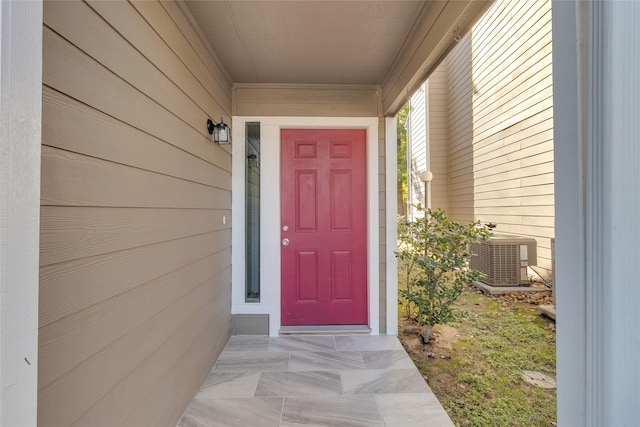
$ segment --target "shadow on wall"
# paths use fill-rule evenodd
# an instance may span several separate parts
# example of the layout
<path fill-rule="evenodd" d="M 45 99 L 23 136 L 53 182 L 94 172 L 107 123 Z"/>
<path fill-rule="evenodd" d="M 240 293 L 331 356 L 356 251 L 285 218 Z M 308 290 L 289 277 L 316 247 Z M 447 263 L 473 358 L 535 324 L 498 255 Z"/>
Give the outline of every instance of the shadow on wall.
<path fill-rule="evenodd" d="M 474 121 L 473 106 L 473 98 L 477 91 L 473 82 L 472 67 L 472 54 L 471 33 L 468 33 L 460 42 L 444 63 L 447 68 L 447 85 L 448 91 L 457 91 L 461 96 L 447 96 L 448 101 L 446 107 L 449 114 L 449 127 L 448 131 L 449 139 L 449 218 L 468 223 L 474 220 L 474 178 L 473 125 Z M 461 81 L 464 86 L 461 88 L 455 88 Z M 451 126 L 454 124 L 465 124 L 460 126 Z"/>

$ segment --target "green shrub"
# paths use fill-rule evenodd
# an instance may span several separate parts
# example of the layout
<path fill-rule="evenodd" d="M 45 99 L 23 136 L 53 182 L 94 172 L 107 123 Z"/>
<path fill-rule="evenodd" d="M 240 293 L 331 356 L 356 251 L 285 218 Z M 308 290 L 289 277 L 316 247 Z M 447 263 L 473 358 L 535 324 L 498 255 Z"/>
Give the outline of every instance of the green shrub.
<path fill-rule="evenodd" d="M 448 219 L 442 209 L 424 211 L 426 216 L 410 221 L 401 218 L 398 227 L 399 246 L 396 254 L 400 262 L 400 268 L 406 279 L 406 286 L 399 291 L 405 307 L 407 317 L 416 319 L 423 328 L 423 342 L 428 342 L 432 325 L 445 324 L 457 318 L 452 307 L 466 285 L 481 278 L 481 273 L 467 267 L 471 256 L 470 245 L 476 241 L 488 239 L 491 234 L 489 228 L 478 221 L 469 224 L 465 224 Z"/>

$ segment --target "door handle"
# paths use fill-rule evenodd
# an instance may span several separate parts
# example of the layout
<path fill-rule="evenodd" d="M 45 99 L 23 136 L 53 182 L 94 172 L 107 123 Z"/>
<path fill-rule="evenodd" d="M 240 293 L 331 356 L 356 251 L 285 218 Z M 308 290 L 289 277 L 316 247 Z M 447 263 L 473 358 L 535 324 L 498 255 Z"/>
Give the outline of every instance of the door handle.
<path fill-rule="evenodd" d="M 288 246 L 290 242 L 288 238 L 283 238 L 282 241 L 282 245 L 284 246 Z"/>

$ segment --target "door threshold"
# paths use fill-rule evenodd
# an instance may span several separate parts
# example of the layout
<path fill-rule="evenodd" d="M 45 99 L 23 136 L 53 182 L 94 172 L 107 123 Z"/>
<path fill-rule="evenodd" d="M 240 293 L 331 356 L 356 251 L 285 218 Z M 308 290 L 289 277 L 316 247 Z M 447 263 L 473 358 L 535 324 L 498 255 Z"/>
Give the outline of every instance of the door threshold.
<path fill-rule="evenodd" d="M 281 326 L 278 334 L 282 336 L 301 335 L 348 335 L 357 334 L 370 335 L 371 329 L 366 325 L 304 325 L 300 326 Z"/>

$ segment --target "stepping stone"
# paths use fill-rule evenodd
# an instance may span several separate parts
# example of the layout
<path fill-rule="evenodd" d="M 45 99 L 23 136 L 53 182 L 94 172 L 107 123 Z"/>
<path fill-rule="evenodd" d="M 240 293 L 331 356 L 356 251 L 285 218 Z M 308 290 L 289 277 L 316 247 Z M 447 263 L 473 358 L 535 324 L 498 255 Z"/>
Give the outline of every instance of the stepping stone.
<path fill-rule="evenodd" d="M 556 388 L 556 382 L 555 378 L 543 373 L 536 371 L 523 370 L 522 373 L 524 381 L 530 384 L 547 389 L 552 389 Z"/>

